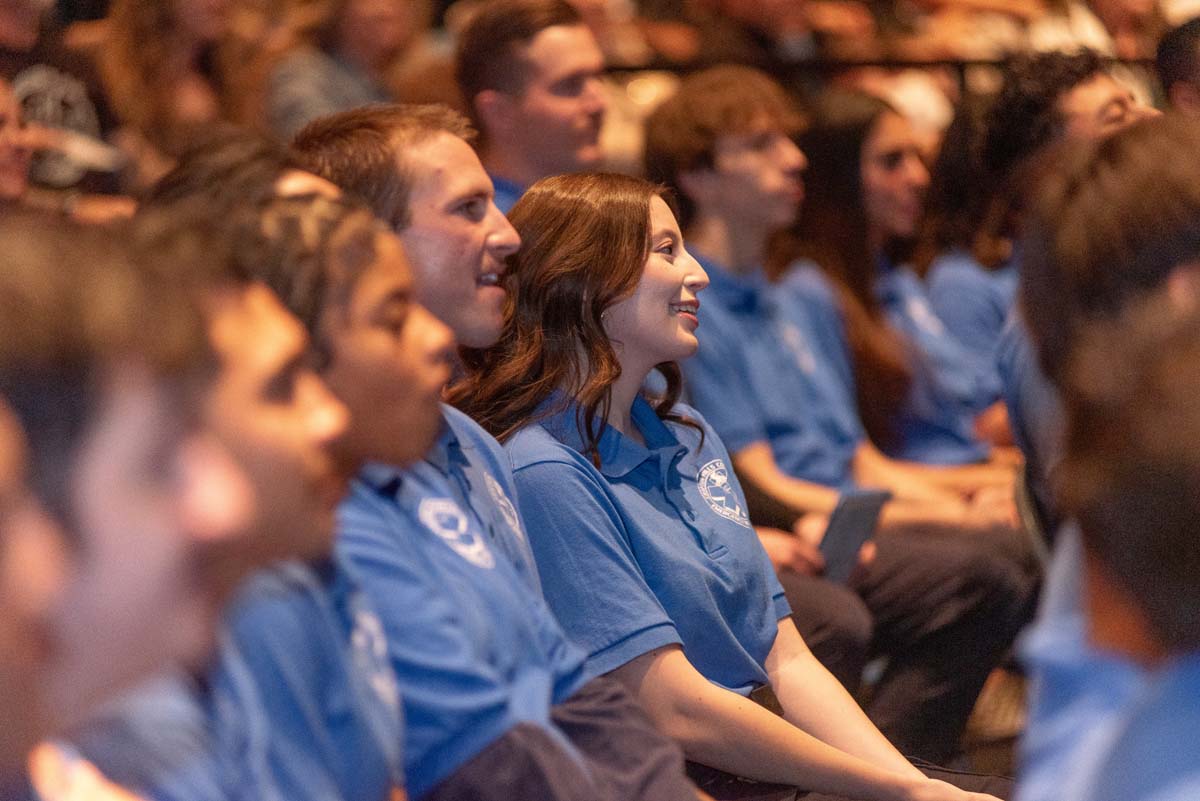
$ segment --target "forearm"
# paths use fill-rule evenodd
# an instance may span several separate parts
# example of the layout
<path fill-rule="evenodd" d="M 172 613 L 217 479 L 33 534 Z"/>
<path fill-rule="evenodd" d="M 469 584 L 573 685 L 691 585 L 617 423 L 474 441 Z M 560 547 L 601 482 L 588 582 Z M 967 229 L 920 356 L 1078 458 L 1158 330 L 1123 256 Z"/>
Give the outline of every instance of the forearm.
<path fill-rule="evenodd" d="M 879 767 L 916 777 L 921 775 L 875 726 L 845 689 L 806 648 L 804 653 L 793 656 L 787 665 L 771 675 L 771 683 L 784 709 L 786 718 L 796 726 L 830 745 Z"/>
<path fill-rule="evenodd" d="M 744 697 L 712 684 L 695 672 L 677 647 L 647 654 L 612 673 L 633 690 L 659 729 L 678 741 L 689 759 L 745 778 L 790 785 L 809 790 L 869 800 L 904 799 L 918 778 L 867 761 L 823 742 Z"/>
<path fill-rule="evenodd" d="M 775 462 L 769 447 L 766 443 L 756 443 L 741 450 L 733 456 L 734 467 L 740 477 L 745 476 L 759 491 L 800 514 L 814 513 L 829 514 L 837 504 L 838 494 L 836 490 L 817 484 L 797 479 L 784 473 Z"/>
<path fill-rule="evenodd" d="M 890 459 L 878 451 L 873 445 L 864 442 L 858 449 L 855 455 L 853 466 L 855 480 L 859 485 L 880 487 L 890 490 L 897 500 L 927 503 L 944 503 L 953 504 L 962 502 L 963 493 L 940 485 L 924 475 L 902 466 L 909 463 L 901 463 Z"/>

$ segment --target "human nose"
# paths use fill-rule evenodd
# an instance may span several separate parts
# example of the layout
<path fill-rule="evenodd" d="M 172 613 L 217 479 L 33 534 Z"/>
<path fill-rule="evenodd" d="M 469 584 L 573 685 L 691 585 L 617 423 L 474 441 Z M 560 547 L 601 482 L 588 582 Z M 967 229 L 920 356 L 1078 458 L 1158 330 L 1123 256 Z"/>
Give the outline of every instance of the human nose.
<path fill-rule="evenodd" d="M 520 236 L 505 216 L 493 202 L 490 206 L 489 214 L 492 218 L 491 229 L 487 239 L 487 247 L 495 257 L 502 259 L 517 252 L 521 244 Z"/>
<path fill-rule="evenodd" d="M 807 157 L 796 143 L 790 137 L 784 136 L 780 136 L 780 144 L 781 158 L 788 172 L 802 172 L 807 168 L 808 164 Z"/>
<path fill-rule="evenodd" d="M 308 372 L 301 376 L 299 389 L 303 394 L 306 415 L 305 420 L 309 436 L 315 441 L 323 445 L 329 444 L 344 433 L 349 423 L 349 410 L 329 389 L 322 379 L 312 372 Z"/>
<path fill-rule="evenodd" d="M 421 305 L 415 305 L 409 313 L 414 316 L 413 322 L 418 325 L 423 333 L 422 347 L 430 363 L 445 365 L 452 363 L 455 338 L 451 329 Z"/>
<path fill-rule="evenodd" d="M 607 111 L 608 100 L 602 79 L 598 76 L 593 76 L 586 81 L 583 100 L 586 112 L 591 115 L 602 115 Z"/>
<path fill-rule="evenodd" d="M 684 286 L 694 294 L 697 294 L 709 285 L 709 278 L 705 270 L 700 263 L 685 250 L 688 271 L 685 275 Z"/>

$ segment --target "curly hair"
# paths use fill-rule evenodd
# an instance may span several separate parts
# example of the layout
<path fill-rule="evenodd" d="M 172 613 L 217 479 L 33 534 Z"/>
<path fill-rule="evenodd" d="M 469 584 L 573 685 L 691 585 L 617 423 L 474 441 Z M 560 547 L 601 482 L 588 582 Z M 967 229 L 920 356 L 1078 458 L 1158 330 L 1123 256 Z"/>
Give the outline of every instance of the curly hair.
<path fill-rule="evenodd" d="M 1055 52 L 1017 56 L 1006 67 L 1002 86 L 986 116 L 986 135 L 981 156 L 994 181 L 1005 181 L 1021 163 L 1058 137 L 1063 131 L 1066 121 L 1058 106 L 1059 101 L 1074 88 L 1105 72 L 1106 66 L 1101 56 L 1093 50 L 1086 49 L 1074 54 Z"/>

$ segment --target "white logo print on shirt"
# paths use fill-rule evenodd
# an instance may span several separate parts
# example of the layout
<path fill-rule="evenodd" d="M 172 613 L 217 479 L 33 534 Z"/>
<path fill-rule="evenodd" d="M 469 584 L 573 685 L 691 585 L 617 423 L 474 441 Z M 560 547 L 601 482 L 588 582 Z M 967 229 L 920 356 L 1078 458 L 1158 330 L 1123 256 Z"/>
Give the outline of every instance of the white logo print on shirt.
<path fill-rule="evenodd" d="M 470 532 L 467 516 L 454 501 L 444 498 L 427 498 L 420 503 L 418 515 L 422 523 L 445 541 L 447 545 L 466 560 L 484 569 L 492 569 L 495 564 L 494 557 L 484 540 Z"/>
<path fill-rule="evenodd" d="M 499 482 L 490 474 L 485 472 L 484 475 L 487 488 L 492 499 L 500 510 L 503 517 L 510 527 L 520 540 L 524 540 L 525 536 L 521 526 L 519 517 L 512 503 L 507 496 Z"/>
<path fill-rule="evenodd" d="M 729 471 L 722 459 L 715 459 L 702 466 L 698 480 L 698 486 L 701 496 L 718 515 L 749 528 L 750 524 L 747 513 L 743 509 L 729 480 Z"/>

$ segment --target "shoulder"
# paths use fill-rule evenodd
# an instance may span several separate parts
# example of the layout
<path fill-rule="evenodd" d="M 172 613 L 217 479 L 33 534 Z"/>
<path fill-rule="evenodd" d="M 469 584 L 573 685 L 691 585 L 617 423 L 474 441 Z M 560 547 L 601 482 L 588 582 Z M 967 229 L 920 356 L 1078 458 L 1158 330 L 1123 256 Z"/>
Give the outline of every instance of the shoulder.
<path fill-rule="evenodd" d="M 819 265 L 810 260 L 802 259 L 792 264 L 776 285 L 782 292 L 792 293 L 801 298 L 820 303 L 833 304 L 835 300 L 833 285 Z"/>
<path fill-rule="evenodd" d="M 530 467 L 541 464 L 560 464 L 572 466 L 592 465 L 579 451 L 557 438 L 541 423 L 534 423 L 519 430 L 503 445 L 515 474 L 524 471 Z"/>
<path fill-rule="evenodd" d="M 442 409 L 444 422 L 457 438 L 461 447 L 475 460 L 482 460 L 495 473 L 507 460 L 503 446 L 475 420 L 453 406 L 443 404 Z"/>

